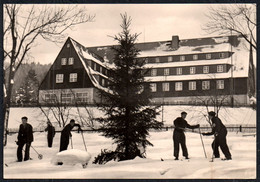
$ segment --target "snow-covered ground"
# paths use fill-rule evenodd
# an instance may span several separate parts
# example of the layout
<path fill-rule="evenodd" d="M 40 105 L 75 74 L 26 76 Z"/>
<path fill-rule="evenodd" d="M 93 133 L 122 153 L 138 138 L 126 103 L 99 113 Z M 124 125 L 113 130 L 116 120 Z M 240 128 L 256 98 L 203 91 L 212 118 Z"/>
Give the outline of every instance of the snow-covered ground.
<path fill-rule="evenodd" d="M 163 121 L 166 126 L 173 126 L 173 120 L 177 117 L 179 117 L 182 111 L 186 111 L 188 114 L 186 119 L 189 124 L 195 124 L 206 125 L 208 124 L 204 115 L 207 115 L 207 111 L 205 107 L 201 106 L 180 106 L 174 105 L 176 106 L 168 106 L 160 107 L 159 110 L 161 111 L 157 118 L 159 121 Z M 222 121 L 226 126 L 231 125 L 256 126 L 256 111 L 251 108 L 247 107 L 233 108 L 225 108 L 223 107 L 220 111 L 219 116 Z M 28 121 L 35 129 L 38 128 L 43 130 L 46 125 L 47 120 L 45 116 L 39 108 L 11 108 L 9 120 L 8 128 L 12 130 L 12 129 L 17 130 L 21 122 L 21 117 L 26 116 L 28 117 Z M 72 118 L 76 120 L 76 122 L 80 122 L 79 115 L 87 119 L 89 116 L 84 108 L 67 108 L 65 115 L 65 120 L 67 115 L 69 116 L 67 121 Z M 89 107 L 88 112 L 94 117 L 99 117 L 103 115 L 101 111 L 94 107 Z M 51 112 L 44 108 L 46 113 L 55 127 L 59 126 L 58 125 L 54 116 Z M 212 110 L 214 108 L 209 108 Z"/>
<path fill-rule="evenodd" d="M 233 161 L 223 161 L 215 158 L 214 162 L 209 162 L 212 155 L 212 151 L 210 146 L 213 138 L 209 136 L 203 138 L 206 151 L 208 158 L 205 158 L 199 134 L 195 133 L 186 132 L 187 146 L 191 160 L 182 160 L 177 161 L 173 160 L 172 131 L 165 131 L 161 132 L 151 132 L 149 139 L 154 145 L 153 147 L 148 147 L 146 153 L 148 157 L 144 159 L 136 158 L 133 160 L 119 162 L 111 161 L 104 165 L 92 164 L 94 157 L 98 155 L 102 149 L 115 149 L 110 139 L 104 137 L 97 133 L 84 133 L 84 137 L 86 142 L 87 148 L 92 157 L 87 167 L 83 169 L 81 164 L 71 165 L 55 165 L 50 162 L 58 152 L 59 146 L 60 133 L 55 134 L 54 143 L 52 148 L 47 147 L 46 132 L 38 132 L 34 133 L 35 140 L 31 145 L 36 149 L 38 153 L 44 155 L 42 160 L 38 160 L 38 155 L 31 147 L 31 156 L 33 160 L 18 163 L 14 162 L 16 159 L 16 152 L 17 146 L 15 142 L 17 134 L 10 135 L 8 139 L 8 144 L 4 149 L 4 165 L 3 173 L 4 179 L 97 179 L 127 179 L 131 178 L 152 179 L 198 179 L 202 178 L 213 179 L 256 179 L 256 137 L 252 136 L 243 136 L 243 133 L 235 133 L 229 132 L 227 139 L 228 145 L 232 154 Z M 73 149 L 85 151 L 81 134 L 73 132 Z M 71 143 L 68 149 L 71 150 Z M 224 157 L 222 153 L 220 157 Z"/>
<path fill-rule="evenodd" d="M 149 141 L 155 145 L 152 147 L 148 147 L 146 152 L 147 158 L 143 159 L 139 158 L 132 160 L 119 162 L 111 161 L 104 165 L 91 164 L 95 157 L 104 149 L 114 150 L 116 148 L 111 139 L 103 137 L 100 133 L 84 132 L 84 137 L 87 146 L 87 150 L 92 157 L 89 162 L 87 168 L 82 168 L 82 164 L 70 165 L 55 165 L 51 162 L 55 157 L 59 150 L 60 132 L 56 133 L 52 149 L 47 147 L 47 137 L 45 132 L 35 132 L 32 145 L 43 157 L 42 161 L 38 159 L 38 154 L 31 148 L 31 156 L 33 160 L 19 163 L 15 162 L 17 146 L 15 142 L 17 139 L 17 133 L 8 136 L 8 144 L 4 148 L 3 159 L 4 163 L 3 176 L 6 179 L 105 179 L 127 179 L 131 178 L 152 179 L 196 179 L 200 178 L 213 179 L 223 178 L 230 179 L 256 179 L 256 137 L 251 135 L 247 136 L 242 136 L 246 133 L 229 132 L 227 138 L 228 145 L 232 154 L 233 161 L 222 161 L 218 158 L 213 162 L 209 162 L 212 155 L 211 144 L 213 137 L 204 135 L 203 139 L 208 159 L 205 158 L 199 133 L 194 133 L 186 132 L 187 146 L 191 160 L 174 161 L 173 152 L 172 130 L 167 131 L 151 131 Z M 158 116 L 158 120 L 163 120 L 165 124 L 171 126 L 174 119 L 180 116 L 181 111 L 186 111 L 188 114 L 186 119 L 191 124 L 196 124 L 207 125 L 206 119 L 203 115 L 207 113 L 205 107 L 179 106 L 165 106 L 159 109 L 164 111 Z M 22 116 L 28 116 L 28 122 L 35 128 L 43 130 L 46 126 L 46 118 L 39 108 L 11 108 L 9 123 L 9 129 L 18 130 Z M 221 109 L 219 116 L 225 125 L 240 125 L 247 126 L 251 125 L 256 126 L 256 111 L 249 108 L 225 108 Z M 82 135 L 73 131 L 72 143 L 74 149 L 85 151 Z M 75 108 L 71 108 L 69 115 L 69 119 L 73 118 L 79 123 L 79 118 Z M 96 108 L 89 108 L 89 111 L 95 116 L 100 116 L 103 114 Z M 49 111 L 49 117 L 57 129 L 57 123 Z M 83 108 L 80 108 L 81 115 L 87 118 L 86 113 Z M 68 148 L 71 149 L 71 143 Z M 222 153 L 221 157 L 224 157 Z"/>

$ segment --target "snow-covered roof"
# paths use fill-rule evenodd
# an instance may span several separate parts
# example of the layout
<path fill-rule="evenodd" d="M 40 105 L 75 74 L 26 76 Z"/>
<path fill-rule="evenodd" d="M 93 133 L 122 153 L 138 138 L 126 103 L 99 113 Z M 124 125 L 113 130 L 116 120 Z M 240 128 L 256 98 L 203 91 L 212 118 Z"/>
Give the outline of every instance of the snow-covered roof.
<path fill-rule="evenodd" d="M 103 64 L 100 60 L 96 58 L 86 49 L 84 49 L 84 47 L 72 39 L 71 40 L 72 44 L 77 52 L 78 56 L 79 54 L 80 62 L 81 60 L 83 66 L 87 73 L 93 85 L 97 88 L 106 92 L 111 93 L 111 90 L 105 87 L 101 86 L 94 76 L 93 72 L 94 74 L 98 73 L 93 70 L 92 70 L 90 66 L 88 66 L 84 60 L 85 59 L 92 60 L 101 65 L 103 65 Z M 104 75 L 102 74 L 102 76 L 106 76 Z M 99 74 L 101 74 L 100 72 Z"/>
<path fill-rule="evenodd" d="M 173 50 L 166 44 L 168 43 L 163 43 L 165 44 L 161 44 L 159 47 L 156 47 L 153 49 L 145 51 L 140 51 L 140 55 L 139 53 L 138 57 L 146 57 L 163 56 L 178 55 L 195 54 L 211 52 L 218 52 L 229 51 L 231 46 L 230 45 L 229 43 L 225 43 L 214 45 L 209 45 L 191 46 L 180 46 L 177 50 Z"/>
<path fill-rule="evenodd" d="M 179 49 L 172 49 L 170 45 L 171 41 L 163 41 L 143 43 L 137 43 L 136 46 L 140 51 L 138 56 L 138 58 L 147 57 L 170 56 L 179 55 L 198 54 L 203 53 L 226 52 L 233 52 L 232 56 L 228 58 L 220 59 L 201 60 L 191 61 L 170 62 L 166 63 L 149 63 L 144 66 L 144 68 L 163 68 L 204 65 L 225 64 L 234 65 L 227 73 L 210 74 L 212 78 L 215 74 L 217 78 L 227 78 L 231 77 L 231 75 L 235 78 L 248 76 L 249 58 L 249 49 L 244 46 L 248 43 L 241 37 L 235 36 L 237 40 L 235 45 L 231 45 L 230 40 L 230 36 L 223 36 L 219 37 L 202 38 L 192 39 L 184 39 L 179 41 Z M 115 66 L 112 60 L 112 46 L 88 47 L 87 48 L 72 40 L 74 44 L 76 50 L 80 53 L 83 58 L 92 60 L 95 62 L 108 68 L 114 68 Z M 191 75 L 175 75 L 167 76 L 167 79 L 175 79 L 179 80 L 184 79 L 207 79 L 209 75 L 201 74 Z M 152 80 L 156 80 L 160 81 L 165 80 L 165 76 L 158 76 L 154 77 L 146 77 L 146 79 Z"/>

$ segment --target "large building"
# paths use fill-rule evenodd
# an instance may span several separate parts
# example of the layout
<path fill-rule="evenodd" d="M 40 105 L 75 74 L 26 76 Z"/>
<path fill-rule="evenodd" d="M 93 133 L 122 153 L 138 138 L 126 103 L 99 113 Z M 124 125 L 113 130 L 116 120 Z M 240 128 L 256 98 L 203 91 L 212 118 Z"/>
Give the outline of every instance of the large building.
<path fill-rule="evenodd" d="M 138 59 L 146 60 L 143 69 L 149 69 L 149 73 L 145 77 L 146 84 L 150 84 L 152 95 L 152 103 L 157 104 L 200 104 L 204 102 L 210 103 L 214 100 L 227 105 L 249 105 L 249 98 L 255 90 L 255 81 L 251 82 L 255 77 L 252 51 L 250 51 L 249 46 L 243 38 L 239 36 L 234 35 L 230 36 L 212 37 L 180 40 L 178 36 L 172 36 L 172 39 L 168 41 L 162 41 L 142 43 L 137 43 L 136 47 L 141 51 L 137 58 Z M 113 54 L 111 46 L 85 47 L 71 38 L 68 38 L 40 86 L 39 93 L 39 103 L 57 103 L 55 102 L 70 104 L 83 103 L 92 104 L 103 101 L 99 94 L 98 89 L 102 89 L 109 92 L 109 70 L 114 67 L 113 60 Z"/>

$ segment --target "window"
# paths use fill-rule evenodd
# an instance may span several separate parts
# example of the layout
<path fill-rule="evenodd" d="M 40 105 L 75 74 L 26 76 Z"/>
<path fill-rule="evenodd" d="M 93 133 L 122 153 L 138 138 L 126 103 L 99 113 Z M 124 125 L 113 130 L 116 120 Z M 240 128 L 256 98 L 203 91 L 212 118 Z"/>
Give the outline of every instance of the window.
<path fill-rule="evenodd" d="M 169 56 L 168 58 L 168 62 L 172 62 L 173 61 L 173 57 Z"/>
<path fill-rule="evenodd" d="M 67 48 L 71 47 L 70 46 L 69 42 L 67 45 Z"/>
<path fill-rule="evenodd" d="M 70 76 L 70 82 L 77 82 L 77 73 L 71 73 Z"/>
<path fill-rule="evenodd" d="M 103 67 L 101 65 L 100 67 L 100 73 L 104 72 L 103 71 Z"/>
<path fill-rule="evenodd" d="M 209 90 L 210 88 L 210 81 L 202 81 L 202 90 Z"/>
<path fill-rule="evenodd" d="M 196 72 L 196 68 L 194 67 L 190 67 L 190 74 L 195 74 Z"/>
<path fill-rule="evenodd" d="M 96 72 L 97 66 L 95 62 L 93 64 L 95 65 L 93 67 L 95 68 L 93 68 Z"/>
<path fill-rule="evenodd" d="M 225 53 L 219 53 L 219 57 L 221 58 L 225 58 Z"/>
<path fill-rule="evenodd" d="M 155 59 L 156 64 L 157 63 L 161 62 L 160 61 L 160 60 L 157 56 Z"/>
<path fill-rule="evenodd" d="M 46 103 L 51 102 L 56 102 L 57 100 L 57 96 L 53 93 L 47 93 L 49 94 L 45 94 L 45 102 L 48 102 Z"/>
<path fill-rule="evenodd" d="M 105 86 L 105 79 L 102 79 L 101 77 L 101 85 L 104 86 Z"/>
<path fill-rule="evenodd" d="M 157 70 L 156 69 L 152 69 L 151 72 L 151 76 L 156 76 L 157 74 Z"/>
<path fill-rule="evenodd" d="M 157 91 L 157 87 L 156 83 L 152 83 L 150 84 L 151 92 L 156 92 Z"/>
<path fill-rule="evenodd" d="M 206 54 L 206 59 L 211 59 L 211 54 Z"/>
<path fill-rule="evenodd" d="M 175 90 L 177 91 L 181 91 L 183 89 L 182 86 L 182 82 L 176 82 L 175 85 Z"/>
<path fill-rule="evenodd" d="M 224 70 L 223 65 L 217 65 L 217 72 L 223 72 Z"/>
<path fill-rule="evenodd" d="M 209 66 L 203 66 L 203 73 L 209 73 Z"/>
<path fill-rule="evenodd" d="M 56 83 L 63 83 L 63 74 L 56 74 Z"/>
<path fill-rule="evenodd" d="M 196 82 L 195 81 L 191 81 L 190 83 L 189 81 L 189 90 L 196 90 Z"/>
<path fill-rule="evenodd" d="M 87 102 L 88 100 L 88 93 L 76 93 L 76 101 L 77 103 L 82 102 Z"/>
<path fill-rule="evenodd" d="M 166 83 L 162 83 L 162 90 L 165 91 L 169 91 L 169 83 L 168 82 Z"/>
<path fill-rule="evenodd" d="M 176 74 L 179 75 L 183 74 L 182 73 L 182 68 L 177 68 L 176 70 Z"/>
<path fill-rule="evenodd" d="M 217 89 L 224 89 L 224 80 L 217 80 L 216 85 L 217 83 Z"/>
<path fill-rule="evenodd" d="M 72 94 L 70 93 L 62 93 L 61 95 L 61 99 L 62 103 L 71 103 L 72 101 Z"/>
<path fill-rule="evenodd" d="M 65 58 L 61 58 L 61 65 L 66 65 L 67 63 L 67 59 Z"/>
<path fill-rule="evenodd" d="M 74 63 L 74 58 L 72 57 L 70 57 L 68 61 L 68 65 L 73 65 Z"/>
<path fill-rule="evenodd" d="M 185 56 L 180 56 L 180 61 L 185 61 Z"/>
<path fill-rule="evenodd" d="M 145 65 L 146 64 L 150 63 L 148 62 L 148 58 L 144 58 Z"/>
<path fill-rule="evenodd" d="M 164 75 L 169 75 L 169 68 L 165 68 L 164 71 Z"/>
<path fill-rule="evenodd" d="M 198 55 L 193 55 L 193 60 L 198 60 Z"/>

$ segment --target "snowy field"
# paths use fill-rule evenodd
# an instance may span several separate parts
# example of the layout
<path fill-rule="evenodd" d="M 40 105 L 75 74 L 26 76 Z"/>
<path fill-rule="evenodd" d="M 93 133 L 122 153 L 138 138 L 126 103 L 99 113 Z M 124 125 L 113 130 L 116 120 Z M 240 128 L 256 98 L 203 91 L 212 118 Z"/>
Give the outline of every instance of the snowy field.
<path fill-rule="evenodd" d="M 18 134 L 9 135 L 8 144 L 4 149 L 4 168 L 3 172 L 4 179 L 112 179 L 189 179 L 251 179 L 256 179 L 256 137 L 250 136 L 245 136 L 241 133 L 228 132 L 227 142 L 232 154 L 233 161 L 223 161 L 220 159 L 215 159 L 214 162 L 209 162 L 212 155 L 211 147 L 210 146 L 213 138 L 209 136 L 203 138 L 208 158 L 206 160 L 203 150 L 199 134 L 195 133 L 186 132 L 187 145 L 190 158 L 190 161 L 184 160 L 175 161 L 172 155 L 173 151 L 172 146 L 172 131 L 165 131 L 163 132 L 151 132 L 149 139 L 154 145 L 153 147 L 148 147 L 146 154 L 147 158 L 143 159 L 139 158 L 132 160 L 119 162 L 111 161 L 104 165 L 92 164 L 95 156 L 97 156 L 101 149 L 115 149 L 111 140 L 103 137 L 96 133 L 84 133 L 84 136 L 88 151 L 92 157 L 86 169 L 82 168 L 81 164 L 56 166 L 50 162 L 58 152 L 59 146 L 60 133 L 55 134 L 54 143 L 52 148 L 47 147 L 46 132 L 38 133 L 34 133 L 35 140 L 31 145 L 36 149 L 38 153 L 43 155 L 43 159 L 39 160 L 35 151 L 31 147 L 31 156 L 33 160 L 19 163 L 15 162 L 17 145 L 15 143 Z M 81 134 L 72 131 L 73 149 L 85 151 Z M 71 143 L 68 148 L 71 149 Z M 220 157 L 224 157 L 222 153 Z"/>
<path fill-rule="evenodd" d="M 189 124 L 199 124 L 202 126 L 209 126 L 204 115 L 207 115 L 207 111 L 205 107 L 201 106 L 165 106 L 159 108 L 160 113 L 157 117 L 158 121 L 163 121 L 165 126 L 172 126 L 175 118 L 179 117 L 182 111 L 186 111 L 188 114 L 186 119 Z M 46 122 L 47 120 L 45 116 L 39 108 L 11 108 L 9 120 L 8 128 L 12 130 L 17 130 L 21 122 L 21 117 L 26 116 L 28 117 L 28 122 L 35 128 L 42 130 L 46 127 Z M 225 108 L 223 107 L 220 111 L 219 116 L 222 121 L 226 126 L 231 125 L 256 126 L 256 111 L 251 108 L 247 107 L 233 108 Z M 89 118 L 89 116 L 84 108 L 78 108 L 80 109 L 72 108 L 67 108 L 66 113 L 65 111 L 65 116 L 68 115 L 67 123 L 70 119 L 74 119 L 80 123 L 80 119 L 79 116 L 86 118 Z M 89 107 L 88 111 L 92 117 L 99 117 L 103 115 L 101 111 L 94 107 Z M 51 112 L 44 108 L 45 111 L 54 126 L 57 127 L 58 125 L 54 116 Z M 214 109 L 210 108 L 212 110 Z"/>
<path fill-rule="evenodd" d="M 203 139 L 208 159 L 206 159 L 203 150 L 199 134 L 195 133 L 186 132 L 187 144 L 190 160 L 183 160 L 175 161 L 173 155 L 173 151 L 172 130 L 159 132 L 151 131 L 149 141 L 155 145 L 152 147 L 148 147 L 146 153 L 147 158 L 143 159 L 139 158 L 132 160 L 119 162 L 111 161 L 104 165 L 91 164 L 94 158 L 100 153 L 101 149 L 107 149 L 114 150 L 115 146 L 112 144 L 112 140 L 104 137 L 98 133 L 84 132 L 84 136 L 88 151 L 92 157 L 86 169 L 83 169 L 81 164 L 56 166 L 50 162 L 55 157 L 59 150 L 60 133 L 57 132 L 54 139 L 54 143 L 52 148 L 47 148 L 47 136 L 46 132 L 35 132 L 32 145 L 39 153 L 43 155 L 43 159 L 39 160 L 35 151 L 31 148 L 30 152 L 33 160 L 19 163 L 15 162 L 17 146 L 15 142 L 17 139 L 17 133 L 8 136 L 8 144 L 4 148 L 3 159 L 4 163 L 3 175 L 4 179 L 130 179 L 220 179 L 256 179 L 256 137 L 252 136 L 242 136 L 247 133 L 228 132 L 227 142 L 231 152 L 233 161 L 224 161 L 217 159 L 213 162 L 209 162 L 212 155 L 211 144 L 214 138 L 210 136 L 204 136 Z M 172 122 L 175 118 L 180 116 L 180 112 L 185 111 L 188 113 L 187 118 L 188 124 L 195 124 L 208 125 L 204 116 L 206 113 L 205 107 L 179 106 L 166 106 L 160 109 L 164 111 L 158 116 L 158 120 L 163 120 L 165 125 L 172 126 Z M 18 130 L 22 116 L 27 116 L 30 124 L 36 129 L 43 130 L 46 126 L 46 118 L 39 108 L 12 108 L 10 113 L 9 130 Z M 223 108 L 219 114 L 220 118 L 226 126 L 231 125 L 256 126 L 256 111 L 249 108 Z M 72 131 L 73 149 L 85 151 L 82 135 Z M 78 115 L 75 108 L 71 108 L 69 115 L 69 119 L 73 118 L 79 123 Z M 100 116 L 103 114 L 95 108 L 89 108 L 90 113 L 94 116 Z M 57 124 L 51 112 L 47 114 L 57 129 Z M 82 107 L 80 111 L 82 116 L 87 117 L 84 110 Z M 71 143 L 68 148 L 71 149 Z M 221 152 L 221 157 L 224 157 Z"/>

